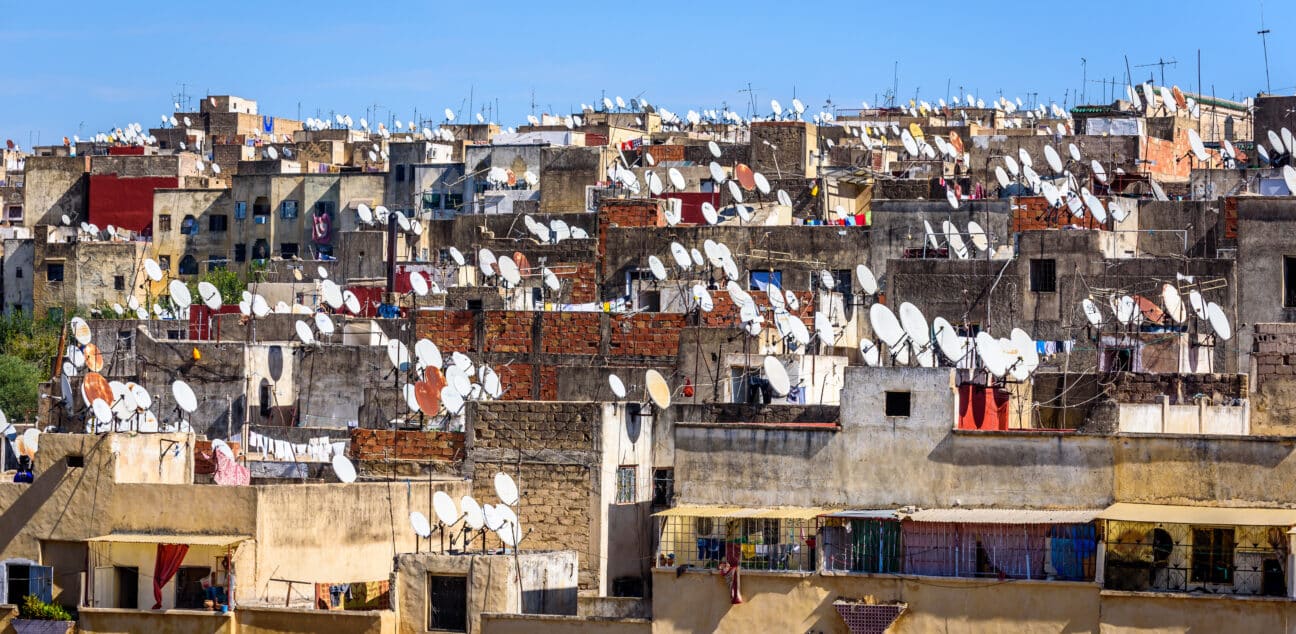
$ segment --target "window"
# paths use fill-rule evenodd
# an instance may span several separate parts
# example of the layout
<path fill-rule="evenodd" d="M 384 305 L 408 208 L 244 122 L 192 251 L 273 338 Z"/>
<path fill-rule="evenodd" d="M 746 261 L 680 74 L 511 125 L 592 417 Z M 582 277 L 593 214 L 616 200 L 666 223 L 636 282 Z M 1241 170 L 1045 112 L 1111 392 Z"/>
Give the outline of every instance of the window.
<path fill-rule="evenodd" d="M 252 253 L 252 257 L 253 261 L 262 261 L 267 260 L 270 256 L 270 251 L 268 243 L 265 239 L 259 239 L 253 244 Z"/>
<path fill-rule="evenodd" d="M 210 216 L 209 217 L 209 231 L 216 232 L 223 232 L 227 231 L 228 221 L 228 216 L 221 214 L 215 214 Z"/>
<path fill-rule="evenodd" d="M 207 268 L 209 272 L 211 271 L 222 270 L 226 269 L 228 264 L 228 258 L 223 255 L 210 255 L 208 261 Z"/>
<path fill-rule="evenodd" d="M 255 199 L 253 206 L 254 223 L 259 224 L 267 224 L 270 213 L 270 203 L 267 197 L 262 196 Z"/>
<path fill-rule="evenodd" d="M 395 177 L 395 181 L 399 182 L 403 182 L 405 179 L 405 165 L 398 165 L 394 167 Z"/>
<path fill-rule="evenodd" d="M 637 502 L 637 481 L 637 466 L 622 466 L 617 468 L 616 477 L 616 504 L 627 504 Z"/>
<path fill-rule="evenodd" d="M 161 269 L 165 271 L 169 271 L 170 267 L 171 257 L 168 255 L 163 255 L 158 257 L 158 262 Z"/>
<path fill-rule="evenodd" d="M 158 232 L 168 232 L 172 230 L 171 217 L 169 214 L 162 214 L 158 216 Z"/>
<path fill-rule="evenodd" d="M 298 201 L 289 199 L 281 202 L 280 211 L 281 218 L 287 220 L 295 220 L 298 215 Z"/>
<path fill-rule="evenodd" d="M 110 605 L 120 609 L 140 609 L 138 597 L 139 583 L 139 567 L 114 566 L 115 588 Z"/>
<path fill-rule="evenodd" d="M 70 454 L 65 457 L 65 463 L 68 468 L 84 468 L 84 456 Z"/>
<path fill-rule="evenodd" d="M 50 262 L 46 264 L 46 275 L 47 281 L 56 282 L 60 282 L 64 281 L 64 263 L 60 262 Z"/>
<path fill-rule="evenodd" d="M 176 595 L 175 608 L 180 609 L 203 609 L 206 596 L 201 584 L 203 580 L 209 578 L 211 574 L 211 569 L 207 567 L 180 567 L 175 576 L 175 587 Z"/>
<path fill-rule="evenodd" d="M 315 216 L 335 213 L 335 204 L 331 201 L 322 200 L 316 202 L 313 207 Z M 403 212 L 407 216 L 411 216 L 412 212 Z"/>
<path fill-rule="evenodd" d="M 186 215 L 181 224 L 181 233 L 185 235 L 198 235 L 198 224 L 196 218 L 192 215 Z"/>
<path fill-rule="evenodd" d="M 34 595 L 46 602 L 52 601 L 52 568 L 48 566 L 17 564 L 6 564 L 7 581 L 5 589 L 6 593 L 5 603 L 14 604 L 21 604 L 23 597 L 29 595 Z"/>
<path fill-rule="evenodd" d="M 300 246 L 296 243 L 281 243 L 280 248 L 282 258 L 284 259 L 297 258 Z"/>
<path fill-rule="evenodd" d="M 1234 530 L 1223 528 L 1194 528 L 1192 532 L 1191 581 L 1202 583 L 1232 585 L 1233 581 L 1234 549 Z"/>
<path fill-rule="evenodd" d="M 1031 259 L 1029 264 L 1030 286 L 1030 292 L 1045 292 L 1049 293 L 1056 292 L 1056 263 L 1054 259 Z"/>
<path fill-rule="evenodd" d="M 21 222 L 23 219 L 23 206 L 12 205 L 7 208 L 6 217 L 7 220 L 13 222 Z"/>
<path fill-rule="evenodd" d="M 653 494 L 652 505 L 664 507 L 669 506 L 674 495 L 673 487 L 674 485 L 674 468 L 659 468 L 653 470 Z"/>
<path fill-rule="evenodd" d="M 1283 307 L 1296 307 L 1296 257 L 1290 256 L 1284 256 L 1283 261 Z"/>
<path fill-rule="evenodd" d="M 911 406 L 911 393 L 907 391 L 887 391 L 885 394 L 885 415 L 888 417 L 906 417 L 910 416 Z"/>
<path fill-rule="evenodd" d="M 429 609 L 427 629 L 431 630 L 466 631 L 467 584 L 465 576 L 428 575 L 428 605 Z"/>
<path fill-rule="evenodd" d="M 17 279 L 21 279 L 24 277 L 23 268 L 19 267 L 15 269 L 15 276 Z"/>
<path fill-rule="evenodd" d="M 115 275 L 113 285 L 114 283 L 114 290 L 119 291 L 125 290 L 125 279 L 123 275 Z"/>
<path fill-rule="evenodd" d="M 246 201 L 236 201 L 234 207 L 234 218 L 240 221 L 245 219 L 247 214 L 247 205 Z"/>
<path fill-rule="evenodd" d="M 179 274 L 184 275 L 193 275 L 198 273 L 198 263 L 196 259 L 193 255 L 185 255 L 181 260 L 179 264 Z"/>
<path fill-rule="evenodd" d="M 749 279 L 749 290 L 768 291 L 768 287 L 772 284 L 782 290 L 782 271 L 767 271 L 751 271 Z"/>
<path fill-rule="evenodd" d="M 234 258 L 236 262 L 245 262 L 247 258 L 247 245 L 244 243 L 238 243 L 234 245 Z"/>

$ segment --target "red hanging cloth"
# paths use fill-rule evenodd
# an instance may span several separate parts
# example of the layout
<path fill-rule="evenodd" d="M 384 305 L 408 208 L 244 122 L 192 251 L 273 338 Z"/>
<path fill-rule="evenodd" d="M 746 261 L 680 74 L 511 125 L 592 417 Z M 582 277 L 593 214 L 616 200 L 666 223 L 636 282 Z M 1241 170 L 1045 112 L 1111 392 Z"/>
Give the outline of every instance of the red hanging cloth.
<path fill-rule="evenodd" d="M 153 591 L 155 603 L 152 609 L 162 609 L 162 589 L 177 573 L 190 546 L 182 544 L 158 544 L 153 577 Z"/>

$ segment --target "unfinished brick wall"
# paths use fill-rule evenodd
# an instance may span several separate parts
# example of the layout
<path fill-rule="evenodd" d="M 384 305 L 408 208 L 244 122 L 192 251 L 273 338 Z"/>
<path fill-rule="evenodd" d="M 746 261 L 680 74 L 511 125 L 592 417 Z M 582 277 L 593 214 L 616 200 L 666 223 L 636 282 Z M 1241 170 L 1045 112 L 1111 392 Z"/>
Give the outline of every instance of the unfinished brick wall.
<path fill-rule="evenodd" d="M 660 313 L 643 313 L 630 315 L 611 315 L 611 332 L 609 340 L 609 353 L 613 355 L 666 356 L 677 355 L 679 346 L 680 333 L 686 324 L 686 317 L 682 314 Z"/>
<path fill-rule="evenodd" d="M 1040 195 L 1031 197 L 1017 197 L 1012 199 L 1012 232 L 1021 232 L 1030 230 L 1055 229 L 1070 226 L 1080 226 L 1091 229 L 1103 229 L 1105 225 L 1097 221 L 1092 214 L 1086 213 L 1083 218 L 1077 218 L 1064 209 L 1060 210 L 1051 209 L 1046 199 Z M 1100 197 L 1101 201 L 1106 204 L 1105 198 Z"/>
<path fill-rule="evenodd" d="M 361 461 L 382 460 L 458 461 L 463 459 L 465 454 L 465 440 L 463 432 L 420 431 L 412 430 L 384 430 L 356 428 L 351 430 L 350 453 L 352 459 Z"/>
<path fill-rule="evenodd" d="M 593 520 L 591 516 L 592 502 L 599 494 L 598 468 L 600 463 L 601 417 L 599 406 L 595 403 L 494 401 L 477 403 L 470 420 L 473 454 L 473 495 L 484 502 L 498 499 L 493 487 L 493 474 L 502 470 L 513 476 L 524 496 L 517 510 L 521 520 L 531 531 L 525 543 L 531 549 L 570 549 L 577 552 L 580 561 L 579 584 L 582 589 L 596 587 L 599 558 L 591 533 Z M 518 449 L 522 447 L 520 468 Z"/>
<path fill-rule="evenodd" d="M 544 313 L 542 317 L 542 330 L 541 351 L 550 354 L 570 354 L 599 355 L 601 340 L 600 313 Z"/>
<path fill-rule="evenodd" d="M 528 353 L 532 351 L 533 326 L 536 313 L 523 311 L 486 311 L 484 315 L 485 334 L 483 341 L 485 351 L 504 353 Z"/>
<path fill-rule="evenodd" d="M 600 262 L 606 262 L 606 232 L 609 226 L 628 227 L 654 227 L 665 226 L 663 211 L 665 203 L 662 199 L 617 199 L 604 199 L 598 211 L 598 257 Z"/>
<path fill-rule="evenodd" d="M 735 327 L 740 325 L 739 309 L 730 297 L 727 291 L 720 290 L 711 292 L 714 308 L 709 312 L 700 313 L 702 327 L 715 328 Z M 798 307 L 796 311 L 788 311 L 800 318 L 812 331 L 814 326 L 813 320 L 814 312 L 814 293 L 810 291 L 794 291 L 794 295 L 798 298 Z M 768 295 L 765 291 L 748 291 L 758 305 L 764 307 L 769 306 Z M 772 315 L 766 313 L 766 326 L 775 327 L 772 321 Z"/>
<path fill-rule="evenodd" d="M 1255 371 L 1257 387 L 1270 380 L 1296 380 L 1296 323 L 1259 323 L 1254 325 L 1254 332 L 1251 355 Z"/>
<path fill-rule="evenodd" d="M 1161 396 L 1169 396 L 1171 404 L 1192 403 L 1195 396 L 1203 395 L 1218 403 L 1233 399 L 1248 398 L 1248 376 L 1244 374 L 1162 374 L 1122 373 L 1115 376 L 1106 391 L 1116 402 L 1153 404 L 1160 402 Z"/>
<path fill-rule="evenodd" d="M 582 262 L 572 265 L 576 268 L 574 273 L 559 275 L 561 281 L 570 282 L 571 289 L 569 297 L 569 302 L 574 304 L 589 303 L 599 301 L 598 286 L 598 267 L 593 263 Z"/>
<path fill-rule="evenodd" d="M 416 333 L 419 338 L 427 338 L 437 345 L 445 353 L 471 350 L 474 346 L 474 312 L 465 310 L 444 310 L 440 311 L 418 311 L 416 318 Z"/>

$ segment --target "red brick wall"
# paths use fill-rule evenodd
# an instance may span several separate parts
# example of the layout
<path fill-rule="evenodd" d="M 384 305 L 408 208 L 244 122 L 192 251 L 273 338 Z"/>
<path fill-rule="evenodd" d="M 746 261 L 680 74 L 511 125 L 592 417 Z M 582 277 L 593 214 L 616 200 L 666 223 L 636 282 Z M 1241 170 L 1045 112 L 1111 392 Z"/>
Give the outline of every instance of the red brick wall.
<path fill-rule="evenodd" d="M 464 434 L 460 432 L 381 430 L 357 428 L 351 430 L 350 454 L 353 460 L 382 460 L 387 459 L 453 461 L 462 460 L 464 456 Z"/>
<path fill-rule="evenodd" d="M 685 318 L 684 314 L 642 313 L 637 315 L 611 316 L 611 334 L 609 344 L 610 355 L 669 356 L 678 354 L 679 343 L 681 330 L 685 327 Z"/>
<path fill-rule="evenodd" d="M 486 351 L 506 353 L 530 353 L 532 348 L 532 326 L 535 313 L 526 311 L 486 311 L 485 316 L 485 333 L 484 344 Z"/>
<path fill-rule="evenodd" d="M 543 334 L 541 352 L 555 354 L 572 354 L 595 355 L 599 354 L 601 334 L 600 329 L 600 313 L 545 313 L 542 317 Z"/>
<path fill-rule="evenodd" d="M 666 225 L 661 211 L 666 203 L 659 199 L 609 199 L 602 202 L 598 212 L 598 251 L 599 261 L 605 263 L 606 247 L 606 229 L 613 224 L 620 227 L 657 227 Z"/>
<path fill-rule="evenodd" d="M 1033 197 L 1017 197 L 1012 199 L 1012 232 L 1019 232 L 1031 230 L 1056 229 L 1068 226 L 1080 226 L 1090 229 L 1104 229 L 1104 225 L 1099 223 L 1088 211 L 1083 218 L 1077 218 L 1064 208 L 1050 211 L 1047 200 L 1041 196 Z M 1098 199 L 1106 204 L 1104 196 Z"/>
<path fill-rule="evenodd" d="M 739 310 L 725 290 L 711 291 L 714 306 L 712 311 L 701 313 L 701 322 L 704 327 L 736 327 L 741 326 L 739 319 Z M 799 301 L 798 310 L 793 313 L 802 319 L 807 326 L 812 332 L 814 327 L 813 322 L 814 308 L 813 303 L 814 293 L 810 291 L 793 291 Z M 763 291 L 748 291 L 758 305 L 764 307 L 769 305 L 767 293 Z M 772 321 L 772 315 L 765 313 L 766 319 L 766 327 L 775 327 Z"/>
<path fill-rule="evenodd" d="M 643 152 L 650 153 L 657 164 L 666 161 L 681 161 L 685 160 L 685 145 L 654 145 L 642 147 Z"/>
<path fill-rule="evenodd" d="M 575 273 L 567 276 L 572 282 L 570 297 L 570 303 L 577 304 L 594 302 L 599 300 L 598 289 L 598 272 L 595 264 L 586 262 L 574 264 L 576 269 Z"/>
<path fill-rule="evenodd" d="M 466 351 L 473 348 L 474 312 L 465 310 L 444 310 L 442 311 L 418 311 L 416 321 L 416 333 L 419 338 L 426 338 L 432 341 L 446 354 L 456 351 Z"/>

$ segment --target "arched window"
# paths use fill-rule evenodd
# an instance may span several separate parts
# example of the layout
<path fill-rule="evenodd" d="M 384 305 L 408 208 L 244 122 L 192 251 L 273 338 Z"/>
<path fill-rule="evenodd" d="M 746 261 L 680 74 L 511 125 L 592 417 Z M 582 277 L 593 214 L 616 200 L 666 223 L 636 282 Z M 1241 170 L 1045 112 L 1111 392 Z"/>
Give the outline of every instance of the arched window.
<path fill-rule="evenodd" d="M 184 275 L 194 275 L 198 273 L 198 263 L 196 258 L 192 255 L 186 255 L 180 260 L 179 267 L 179 274 Z"/>

